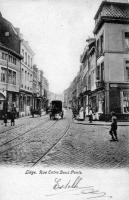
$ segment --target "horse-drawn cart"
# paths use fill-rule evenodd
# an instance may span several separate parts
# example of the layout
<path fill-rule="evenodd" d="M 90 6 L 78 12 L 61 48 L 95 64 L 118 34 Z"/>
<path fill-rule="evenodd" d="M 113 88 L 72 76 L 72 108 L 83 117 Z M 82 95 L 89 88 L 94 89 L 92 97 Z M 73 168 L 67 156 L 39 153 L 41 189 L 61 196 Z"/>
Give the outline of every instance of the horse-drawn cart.
<path fill-rule="evenodd" d="M 63 120 L 63 115 L 64 115 L 62 107 L 62 101 L 56 100 L 51 102 L 50 110 L 50 114 L 48 115 L 50 115 L 50 119 L 54 119 L 58 118 L 58 116 L 62 118 Z"/>

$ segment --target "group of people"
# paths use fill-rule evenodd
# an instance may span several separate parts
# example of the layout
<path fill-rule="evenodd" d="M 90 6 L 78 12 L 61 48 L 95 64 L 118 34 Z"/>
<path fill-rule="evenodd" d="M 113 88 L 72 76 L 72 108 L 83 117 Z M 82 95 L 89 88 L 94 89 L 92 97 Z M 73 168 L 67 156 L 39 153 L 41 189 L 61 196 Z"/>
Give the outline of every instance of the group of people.
<path fill-rule="evenodd" d="M 15 124 L 16 115 L 16 111 L 13 107 L 10 113 L 10 116 L 8 117 L 8 115 L 6 112 L 4 115 L 4 122 L 5 126 L 7 126 L 8 120 L 9 117 L 10 121 L 11 121 L 11 126 L 14 126 Z"/>
<path fill-rule="evenodd" d="M 74 106 L 72 109 L 73 118 L 76 119 L 81 120 L 85 120 L 85 111 L 83 107 L 79 108 L 81 109 L 76 109 Z M 92 123 L 93 117 L 92 107 L 91 109 L 90 107 L 89 112 L 89 122 Z"/>
<path fill-rule="evenodd" d="M 111 136 L 111 141 L 118 141 L 117 130 L 117 118 L 115 112 L 111 112 L 111 127 L 109 133 Z M 85 119 L 85 113 L 83 108 L 82 106 L 78 112 L 77 113 L 77 109 L 73 108 L 72 110 L 73 114 L 73 117 L 74 119 L 83 120 Z M 93 119 L 93 112 L 91 107 L 89 110 L 89 116 L 88 114 L 89 118 L 89 123 L 92 123 Z"/>

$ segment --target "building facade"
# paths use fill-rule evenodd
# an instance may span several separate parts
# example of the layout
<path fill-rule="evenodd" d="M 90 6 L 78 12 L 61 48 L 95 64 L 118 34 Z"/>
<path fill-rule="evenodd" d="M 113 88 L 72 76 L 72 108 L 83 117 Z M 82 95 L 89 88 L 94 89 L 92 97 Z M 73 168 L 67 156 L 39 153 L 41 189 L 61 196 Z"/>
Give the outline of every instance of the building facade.
<path fill-rule="evenodd" d="M 20 78 L 20 65 L 22 57 L 20 54 L 20 39 L 15 29 L 11 23 L 2 17 L 1 13 L 0 16 L 0 36 L 1 34 L 0 41 L 0 117 L 2 117 L 5 112 L 10 113 L 13 106 L 17 109 L 17 113 L 19 113 L 19 98 Z"/>
<path fill-rule="evenodd" d="M 124 1 L 118 2 L 113 2 L 103 1 L 100 6 L 95 16 L 95 25 L 94 32 L 96 40 L 96 54 L 97 60 L 96 58 L 97 71 L 96 69 L 98 83 L 98 87 L 103 86 L 100 90 L 100 100 L 104 105 L 102 110 L 105 115 L 109 115 L 111 111 L 115 111 L 119 115 L 126 116 L 127 113 L 129 113 L 129 90 L 128 92 L 129 86 L 129 11 L 128 13 L 129 7 L 129 3 L 121 3 Z"/>
<path fill-rule="evenodd" d="M 27 41 L 25 41 L 21 36 L 20 45 L 20 52 L 23 57 L 22 62 L 21 60 L 20 77 L 20 92 L 19 103 L 20 101 L 19 108 L 20 116 L 23 116 L 30 115 L 30 107 L 32 106 L 33 96 L 33 61 L 34 53 L 29 45 Z"/>

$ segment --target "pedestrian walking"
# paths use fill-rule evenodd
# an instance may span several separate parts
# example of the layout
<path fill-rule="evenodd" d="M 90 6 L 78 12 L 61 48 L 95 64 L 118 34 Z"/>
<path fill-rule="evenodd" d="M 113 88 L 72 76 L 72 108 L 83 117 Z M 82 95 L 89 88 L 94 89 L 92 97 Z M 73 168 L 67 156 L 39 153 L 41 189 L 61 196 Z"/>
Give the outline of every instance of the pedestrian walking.
<path fill-rule="evenodd" d="M 76 119 L 77 115 L 77 111 L 75 107 L 73 107 L 72 110 L 72 119 Z"/>
<path fill-rule="evenodd" d="M 84 120 L 84 109 L 85 108 L 81 107 L 79 113 L 79 118 L 78 119 L 82 121 Z"/>
<path fill-rule="evenodd" d="M 6 127 L 7 125 L 7 113 L 5 113 L 4 118 L 4 123 Z"/>
<path fill-rule="evenodd" d="M 112 119 L 111 128 L 109 132 L 109 134 L 110 134 L 112 139 L 110 140 L 113 141 L 118 141 L 117 132 L 117 118 L 115 114 L 115 112 L 113 112 L 111 113 Z"/>
<path fill-rule="evenodd" d="M 16 111 L 12 110 L 11 115 L 11 126 L 14 126 L 15 124 L 15 112 Z"/>
<path fill-rule="evenodd" d="M 93 118 L 92 114 L 93 115 L 92 109 L 90 107 L 89 114 L 89 122 L 92 123 Z"/>

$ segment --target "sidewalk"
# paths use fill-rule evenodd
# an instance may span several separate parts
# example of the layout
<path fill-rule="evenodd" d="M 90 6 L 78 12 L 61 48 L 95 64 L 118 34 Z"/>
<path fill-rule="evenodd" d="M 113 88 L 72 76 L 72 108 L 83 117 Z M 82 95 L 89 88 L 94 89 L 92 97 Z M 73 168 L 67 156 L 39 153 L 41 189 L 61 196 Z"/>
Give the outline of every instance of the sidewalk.
<path fill-rule="evenodd" d="M 92 121 L 92 123 L 89 123 L 88 119 L 87 117 L 84 121 L 78 120 L 74 120 L 74 123 L 79 124 L 88 125 L 92 125 L 105 126 L 110 126 L 111 124 L 111 122 L 99 121 Z M 127 121 L 123 122 L 118 122 L 117 125 L 120 126 L 129 126 L 129 121 L 125 122 Z"/>

